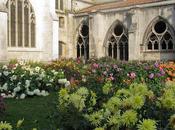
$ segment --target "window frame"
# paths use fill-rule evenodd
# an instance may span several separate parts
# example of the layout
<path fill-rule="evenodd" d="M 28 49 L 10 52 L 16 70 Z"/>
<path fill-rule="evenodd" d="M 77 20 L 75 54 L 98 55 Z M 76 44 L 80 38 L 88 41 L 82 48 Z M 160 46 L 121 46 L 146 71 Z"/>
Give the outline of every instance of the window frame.
<path fill-rule="evenodd" d="M 65 0 L 55 0 L 55 8 L 56 12 L 64 12 L 65 8 Z M 62 1 L 62 5 L 61 3 Z"/>
<path fill-rule="evenodd" d="M 145 48 L 144 52 L 170 52 L 175 51 L 175 43 L 173 35 L 174 37 L 174 31 L 168 23 L 168 22 L 161 18 L 160 18 L 156 20 L 155 20 L 148 29 L 150 29 L 147 32 L 145 42 Z M 160 22 L 164 22 L 164 23 L 166 26 L 165 31 L 160 33 L 156 32 L 155 28 L 155 24 L 156 25 Z M 157 40 L 158 44 L 158 49 L 154 49 L 154 45 Z M 171 49 L 168 48 L 170 41 L 172 42 L 173 46 L 173 48 Z M 164 49 L 163 50 L 162 45 L 164 41 L 166 45 L 166 49 Z M 165 37 L 166 34 L 169 34 L 170 36 L 170 37 L 167 41 Z M 151 41 L 152 45 L 152 49 L 148 49 L 148 46 Z M 151 36 L 154 35 L 155 35 L 155 39 L 153 40 L 151 40 Z"/>
<path fill-rule="evenodd" d="M 36 23 L 35 14 L 32 6 L 29 0 L 8 0 L 6 5 L 8 10 L 8 50 L 11 51 L 18 50 L 18 51 L 22 49 L 25 50 L 29 49 L 29 51 L 34 51 L 35 48 L 36 50 Z M 14 46 L 12 46 L 12 36 L 15 37 L 14 44 Z M 14 16 L 10 14 L 12 14 L 12 6 L 14 6 L 15 12 L 14 11 Z M 27 14 L 29 15 L 25 16 L 25 11 L 29 12 Z M 14 22 L 14 26 L 12 28 L 12 22 Z M 14 33 L 10 30 L 15 30 L 15 33 Z M 19 16 L 22 18 L 23 19 L 19 20 Z M 19 9 L 18 5 L 21 4 L 20 8 Z M 19 39 L 22 42 L 20 43 L 19 44 Z M 20 28 L 21 30 L 19 31 L 18 29 Z M 34 31 L 31 29 L 34 28 Z M 19 15 L 19 11 L 21 14 Z M 21 28 L 19 27 L 20 25 L 21 27 Z M 34 43 L 31 42 L 33 41 Z M 26 28 L 27 26 L 27 30 Z M 27 39 L 27 43 L 26 41 Z"/>

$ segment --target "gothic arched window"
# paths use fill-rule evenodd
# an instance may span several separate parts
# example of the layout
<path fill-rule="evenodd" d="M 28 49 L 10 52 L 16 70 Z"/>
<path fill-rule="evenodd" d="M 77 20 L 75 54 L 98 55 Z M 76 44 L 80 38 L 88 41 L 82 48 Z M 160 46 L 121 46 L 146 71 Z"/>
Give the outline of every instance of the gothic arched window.
<path fill-rule="evenodd" d="M 154 24 L 153 23 L 149 31 L 148 32 L 148 36 L 146 42 L 147 50 L 157 50 L 162 51 L 171 50 L 175 49 L 173 37 L 173 32 L 169 24 L 162 19 L 158 19 Z"/>
<path fill-rule="evenodd" d="M 87 23 L 86 22 L 82 24 L 79 29 L 79 35 L 77 41 L 77 55 L 78 59 L 80 57 L 85 57 L 83 58 L 88 59 L 89 57 L 89 27 Z"/>
<path fill-rule="evenodd" d="M 8 21 L 8 41 L 9 39 L 8 46 L 11 47 L 27 47 L 32 48 L 36 46 L 35 43 L 35 17 L 33 9 L 29 1 L 27 0 L 8 0 L 7 4 L 8 12 L 9 10 Z"/>
<path fill-rule="evenodd" d="M 120 23 L 119 23 L 113 28 L 112 33 L 109 38 L 108 41 L 108 56 L 118 60 L 128 60 L 128 37 L 127 32 L 123 25 Z"/>

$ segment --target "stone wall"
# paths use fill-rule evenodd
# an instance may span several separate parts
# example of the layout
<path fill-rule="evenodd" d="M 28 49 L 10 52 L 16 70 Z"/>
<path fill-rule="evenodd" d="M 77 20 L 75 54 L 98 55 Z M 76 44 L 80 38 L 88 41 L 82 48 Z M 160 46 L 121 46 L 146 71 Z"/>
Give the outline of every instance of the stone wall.
<path fill-rule="evenodd" d="M 163 60 L 168 59 L 166 60 L 175 59 L 175 55 L 174 51 L 160 52 L 145 52 L 144 47 L 145 49 L 145 46 L 143 42 L 144 38 L 144 35 L 152 20 L 159 16 L 163 17 L 175 30 L 175 13 L 174 6 L 175 2 L 170 1 L 164 1 L 159 3 L 159 2 L 151 4 L 142 5 L 135 7 L 130 7 L 115 9 L 103 10 L 99 11 L 91 12 L 87 14 L 85 13 L 76 15 L 75 19 L 76 23 L 75 21 L 76 26 L 78 26 L 83 18 L 84 17 L 89 16 L 89 35 L 90 41 L 89 39 L 90 49 L 90 57 L 95 57 L 99 58 L 100 57 L 107 56 L 106 44 L 108 36 L 109 32 L 110 34 L 110 29 L 112 28 L 116 21 L 121 21 L 128 31 L 129 51 L 129 60 L 159 60 L 159 59 Z"/>
<path fill-rule="evenodd" d="M 3 12 L 0 12 L 0 25 L 2 26 L 0 29 L 1 34 L 0 39 L 1 44 L 0 46 L 1 50 L 0 53 L 1 61 L 3 60 L 18 59 L 22 59 L 26 60 L 31 59 L 29 60 L 49 61 L 58 58 L 58 31 L 58 20 L 57 16 L 55 12 L 55 1 L 53 0 L 29 0 L 33 8 L 35 13 L 36 25 L 36 48 L 21 48 L 7 47 L 7 13 Z M 2 4 L 1 2 L 0 5 L 5 4 L 6 0 L 4 0 Z"/>
<path fill-rule="evenodd" d="M 0 9 L 0 60 L 1 62 L 5 62 L 7 59 L 7 27 L 6 29 L 7 25 L 7 13 L 3 11 L 2 13 Z"/>

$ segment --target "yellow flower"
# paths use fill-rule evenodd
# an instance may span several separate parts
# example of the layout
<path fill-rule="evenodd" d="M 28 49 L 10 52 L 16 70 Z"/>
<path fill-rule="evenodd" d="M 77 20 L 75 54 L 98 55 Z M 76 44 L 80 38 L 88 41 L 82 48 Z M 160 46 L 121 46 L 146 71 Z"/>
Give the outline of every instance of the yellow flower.
<path fill-rule="evenodd" d="M 24 119 L 20 120 L 18 120 L 16 127 L 19 128 L 21 127 L 24 121 Z"/>
<path fill-rule="evenodd" d="M 0 130 L 12 130 L 12 125 L 11 127 L 10 123 L 2 122 L 0 122 Z"/>

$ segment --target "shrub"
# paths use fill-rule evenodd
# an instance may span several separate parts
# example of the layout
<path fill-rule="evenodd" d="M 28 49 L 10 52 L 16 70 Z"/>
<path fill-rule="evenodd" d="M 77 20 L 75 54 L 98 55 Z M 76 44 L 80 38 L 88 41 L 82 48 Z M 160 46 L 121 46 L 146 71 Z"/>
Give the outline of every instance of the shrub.
<path fill-rule="evenodd" d="M 50 93 L 49 92 L 54 90 L 65 84 L 68 85 L 69 83 L 66 79 L 62 70 L 59 70 L 57 71 L 53 69 L 46 69 L 38 66 L 32 67 L 32 65 L 27 64 L 24 62 L 18 62 L 20 63 L 4 65 L 0 67 L 0 88 L 1 96 L 11 98 L 18 98 L 23 99 L 27 96 L 35 96 L 33 95 L 42 96 L 46 96 Z"/>
<path fill-rule="evenodd" d="M 103 98 L 103 94 L 97 96 L 92 90 L 84 87 L 81 87 L 73 90 L 68 88 L 61 89 L 59 93 L 58 104 L 59 120 L 59 126 L 64 129 L 96 129 L 101 128 L 108 129 L 131 128 L 131 129 L 136 127 L 136 126 L 143 117 L 142 114 L 142 108 L 143 110 L 145 103 L 146 105 L 146 100 L 147 98 L 148 100 L 152 93 L 145 84 L 138 84 L 134 83 L 136 84 L 131 84 L 129 88 L 127 89 L 121 89 L 115 90 L 115 92 L 110 96 L 104 96 Z M 100 91 L 106 95 L 109 94 L 109 90 L 107 86 L 106 88 L 107 85 L 105 85 L 101 88 L 106 90 Z M 109 84 L 109 82 L 106 83 Z"/>

